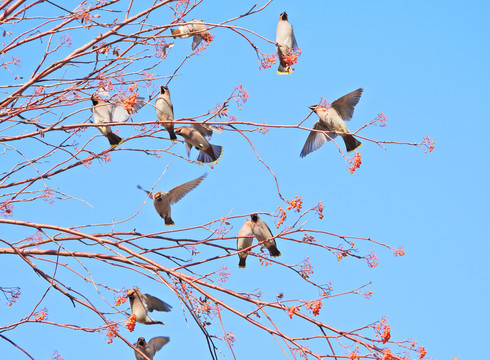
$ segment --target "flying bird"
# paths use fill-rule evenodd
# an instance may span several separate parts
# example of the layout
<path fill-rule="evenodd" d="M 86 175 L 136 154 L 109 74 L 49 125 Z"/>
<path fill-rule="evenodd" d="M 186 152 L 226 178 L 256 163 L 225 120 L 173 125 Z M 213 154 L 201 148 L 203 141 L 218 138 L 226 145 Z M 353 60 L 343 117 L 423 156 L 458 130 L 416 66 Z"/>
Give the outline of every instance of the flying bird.
<path fill-rule="evenodd" d="M 155 337 L 151 339 L 147 344 L 144 337 L 140 337 L 134 345 L 137 349 L 144 353 L 148 358 L 153 359 L 155 353 L 161 349 L 165 345 L 170 341 L 169 337 Z M 142 356 L 136 349 L 135 352 L 135 356 L 137 360 L 148 360 Z"/>
<path fill-rule="evenodd" d="M 158 119 L 163 125 L 168 132 L 171 140 L 176 140 L 177 138 L 174 132 L 174 127 L 173 122 L 174 118 L 173 105 L 170 98 L 170 93 L 168 87 L 164 86 L 160 86 L 160 93 L 156 100 L 155 107 L 156 112 Z"/>
<path fill-rule="evenodd" d="M 292 55 L 293 49 L 298 47 L 291 24 L 288 21 L 288 16 L 286 12 L 280 13 L 280 15 L 276 31 L 276 48 L 279 60 L 279 66 L 277 72 L 279 74 L 284 74 L 288 75 L 292 73 L 292 69 L 288 63 L 287 58 Z"/>
<path fill-rule="evenodd" d="M 209 143 L 205 136 L 212 134 L 212 129 L 207 125 L 199 124 L 195 123 L 190 127 L 182 127 L 176 128 L 176 134 L 182 136 L 185 141 L 188 157 L 193 146 L 200 151 L 196 161 L 200 163 L 214 163 L 218 161 L 222 153 L 222 147 L 218 145 L 214 145 Z M 214 126 L 212 128 L 216 129 Z"/>
<path fill-rule="evenodd" d="M 252 231 L 252 227 L 254 224 L 251 219 L 247 219 L 246 221 L 238 233 L 237 242 L 237 249 L 240 250 L 250 247 L 252 245 L 254 234 Z M 239 268 L 246 268 L 246 259 L 248 255 L 248 251 L 239 253 Z"/>
<path fill-rule="evenodd" d="M 92 106 L 91 108 L 95 123 L 99 124 L 121 122 L 125 121 L 128 117 L 132 115 L 144 105 L 142 97 L 137 97 L 137 101 L 133 108 L 129 113 L 125 108 L 124 102 L 119 101 L 113 102 L 103 99 L 99 96 L 95 94 L 91 96 Z M 109 141 L 111 147 L 115 147 L 121 144 L 124 140 L 114 133 L 113 133 L 110 126 L 98 126 L 98 128 L 101 132 Z"/>
<path fill-rule="evenodd" d="M 213 39 L 211 35 L 207 30 L 207 28 L 203 21 L 199 19 L 193 19 L 186 24 L 181 26 L 175 30 L 171 29 L 172 36 L 174 39 L 178 37 L 183 38 L 187 38 L 193 35 L 192 50 L 195 50 L 199 45 L 203 39 L 207 42 L 209 42 Z"/>
<path fill-rule="evenodd" d="M 259 242 L 266 241 L 262 244 L 269 250 L 270 256 L 277 257 L 281 255 L 280 251 L 277 249 L 276 242 L 270 229 L 266 223 L 256 214 L 252 214 L 251 217 L 252 224 L 251 229 L 254 235 Z"/>
<path fill-rule="evenodd" d="M 165 323 L 151 319 L 148 315 L 148 312 L 156 311 L 160 311 L 169 312 L 172 308 L 170 305 L 157 298 L 152 296 L 148 294 L 144 294 L 136 288 L 128 290 L 127 295 L 129 299 L 131 312 L 136 316 L 136 321 L 143 324 L 150 325 L 156 324 L 160 324 L 164 325 Z"/>
<path fill-rule="evenodd" d="M 312 110 L 319 116 L 319 120 L 314 124 L 313 129 L 319 131 L 311 131 L 299 156 L 304 157 L 310 153 L 320 148 L 324 143 L 329 141 L 340 135 L 344 140 L 347 152 L 350 152 L 362 145 L 354 136 L 349 134 L 349 131 L 345 122 L 352 118 L 355 107 L 359 101 L 364 89 L 360 88 L 334 101 L 329 108 L 321 105 L 315 105 L 308 107 Z M 329 132 L 324 133 L 323 131 Z"/>
<path fill-rule="evenodd" d="M 164 192 L 158 191 L 153 194 L 149 191 L 145 190 L 139 185 L 137 187 L 142 190 L 146 192 L 153 200 L 154 206 L 157 212 L 164 220 L 166 225 L 175 225 L 171 217 L 171 209 L 170 205 L 174 204 L 180 200 L 189 192 L 198 186 L 201 182 L 207 175 L 207 172 L 200 177 L 196 179 L 175 187 L 168 192 Z"/>

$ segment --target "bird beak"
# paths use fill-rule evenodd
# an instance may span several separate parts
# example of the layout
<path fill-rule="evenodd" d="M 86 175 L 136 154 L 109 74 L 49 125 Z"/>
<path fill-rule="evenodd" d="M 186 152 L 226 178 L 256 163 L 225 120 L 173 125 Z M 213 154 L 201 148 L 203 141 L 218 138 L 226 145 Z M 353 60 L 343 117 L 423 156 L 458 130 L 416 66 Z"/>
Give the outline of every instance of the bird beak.
<path fill-rule="evenodd" d="M 318 105 L 313 105 L 308 107 L 310 108 L 308 109 L 312 109 L 310 110 L 315 111 Z"/>

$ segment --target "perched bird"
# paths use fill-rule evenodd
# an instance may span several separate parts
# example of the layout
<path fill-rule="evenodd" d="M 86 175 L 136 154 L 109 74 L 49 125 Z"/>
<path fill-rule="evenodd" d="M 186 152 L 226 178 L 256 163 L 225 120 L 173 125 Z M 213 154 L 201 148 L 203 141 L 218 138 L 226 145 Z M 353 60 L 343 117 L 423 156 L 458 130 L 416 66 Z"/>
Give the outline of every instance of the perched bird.
<path fill-rule="evenodd" d="M 169 337 L 154 337 L 147 343 L 143 337 L 140 337 L 134 345 L 137 349 L 144 353 L 148 358 L 153 359 L 155 353 L 161 349 L 165 345 L 170 341 Z M 135 356 L 137 360 L 148 360 L 142 356 L 136 349 L 135 352 Z"/>
<path fill-rule="evenodd" d="M 186 24 L 181 26 L 175 30 L 171 29 L 172 36 L 174 39 L 178 37 L 183 38 L 187 38 L 193 35 L 192 50 L 195 50 L 204 38 L 205 42 L 209 42 L 213 39 L 202 20 L 198 19 L 193 19 Z"/>
<path fill-rule="evenodd" d="M 360 99 L 363 89 L 360 88 L 334 101 L 329 108 L 319 105 L 315 105 L 308 107 L 312 110 L 316 112 L 320 119 L 313 126 L 313 130 L 321 130 L 319 132 L 315 131 L 310 132 L 300 155 L 302 158 L 321 147 L 324 143 L 333 139 L 339 134 L 344 140 L 347 152 L 350 152 L 362 145 L 353 135 L 348 135 L 349 131 L 345 122 L 351 119 L 353 115 L 354 109 Z M 320 132 L 326 130 L 328 133 Z"/>
<path fill-rule="evenodd" d="M 270 229 L 266 223 L 256 214 L 252 214 L 251 217 L 252 224 L 251 229 L 253 233 L 259 242 L 266 240 L 263 244 L 269 251 L 271 257 L 276 257 L 282 255 L 277 248 L 275 239 L 273 239 L 273 235 Z"/>
<path fill-rule="evenodd" d="M 252 244 L 254 235 L 252 231 L 252 227 L 254 223 L 253 223 L 251 219 L 247 219 L 246 221 L 238 233 L 237 242 L 237 249 L 240 250 L 250 247 Z M 246 268 L 246 259 L 248 255 L 248 251 L 239 253 L 239 268 Z"/>
<path fill-rule="evenodd" d="M 187 193 L 196 188 L 207 175 L 205 172 L 201 177 L 178 186 L 165 193 L 165 192 L 158 191 L 153 194 L 149 191 L 145 190 L 139 185 L 137 187 L 142 190 L 146 192 L 153 200 L 154 206 L 157 212 L 165 221 L 165 225 L 175 225 L 171 217 L 171 209 L 170 205 L 174 204 L 184 197 Z"/>
<path fill-rule="evenodd" d="M 172 307 L 168 304 L 159 299 L 148 294 L 144 294 L 136 288 L 128 290 L 127 295 L 129 299 L 131 312 L 136 316 L 136 321 L 143 324 L 150 325 L 156 324 L 160 324 L 164 325 L 164 323 L 160 321 L 156 321 L 152 319 L 148 316 L 148 312 L 156 311 L 160 311 L 169 312 Z"/>
<path fill-rule="evenodd" d="M 190 155 L 190 150 L 194 147 L 200 151 L 198 156 L 196 160 L 201 163 L 213 163 L 218 161 L 221 156 L 222 151 L 222 147 L 218 145 L 214 145 L 209 143 L 205 137 L 211 130 L 207 129 L 200 124 L 195 123 L 192 127 L 180 127 L 176 129 L 176 134 L 182 136 L 185 140 L 186 144 L 186 148 L 188 156 Z"/>
<path fill-rule="evenodd" d="M 170 97 L 170 93 L 168 87 L 164 86 L 161 86 L 160 94 L 157 98 L 155 105 L 156 112 L 158 119 L 163 125 L 168 132 L 171 140 L 176 140 L 177 138 L 174 132 L 174 127 L 173 122 L 174 118 L 173 107 Z"/>
<path fill-rule="evenodd" d="M 288 75 L 292 73 L 292 69 L 291 68 L 289 63 L 288 65 L 287 57 L 291 55 L 294 48 L 297 48 L 298 46 L 294 35 L 293 28 L 288 21 L 288 16 L 286 12 L 280 13 L 280 15 L 276 31 L 276 46 L 277 52 L 279 59 L 279 66 L 277 72 L 279 74 L 286 74 Z"/>
<path fill-rule="evenodd" d="M 119 101 L 113 102 L 103 99 L 99 96 L 95 94 L 91 96 L 92 106 L 91 110 L 93 114 L 95 123 L 98 124 L 118 122 L 122 122 L 132 115 L 142 107 L 144 98 L 140 97 L 137 97 L 137 101 L 132 111 L 128 112 L 125 108 L 124 102 Z M 119 145 L 124 141 L 118 135 L 114 134 L 109 126 L 99 126 L 98 128 L 109 141 L 111 148 Z"/>

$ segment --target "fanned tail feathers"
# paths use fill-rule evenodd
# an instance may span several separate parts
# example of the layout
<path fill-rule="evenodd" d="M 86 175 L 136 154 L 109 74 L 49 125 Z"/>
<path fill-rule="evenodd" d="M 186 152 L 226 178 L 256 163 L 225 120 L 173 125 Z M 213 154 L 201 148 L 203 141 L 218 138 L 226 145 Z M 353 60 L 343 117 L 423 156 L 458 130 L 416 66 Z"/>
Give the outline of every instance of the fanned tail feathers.
<path fill-rule="evenodd" d="M 218 162 L 222 155 L 222 147 L 223 146 L 210 144 L 210 146 L 206 151 L 200 150 L 199 154 L 196 160 L 201 163 L 214 163 Z"/>

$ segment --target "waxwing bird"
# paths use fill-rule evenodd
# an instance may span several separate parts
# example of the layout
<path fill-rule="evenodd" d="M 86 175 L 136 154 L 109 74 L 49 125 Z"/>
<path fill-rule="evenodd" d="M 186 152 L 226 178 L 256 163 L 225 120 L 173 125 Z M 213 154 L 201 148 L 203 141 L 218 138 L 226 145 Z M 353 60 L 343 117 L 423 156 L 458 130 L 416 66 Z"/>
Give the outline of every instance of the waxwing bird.
<path fill-rule="evenodd" d="M 174 127 L 173 123 L 174 117 L 173 106 L 170 97 L 170 93 L 168 87 L 164 86 L 161 86 L 160 94 L 157 98 L 155 105 L 156 112 L 158 119 L 163 125 L 168 132 L 171 140 L 176 140 L 177 138 L 174 132 Z"/>
<path fill-rule="evenodd" d="M 155 353 L 161 349 L 165 345 L 170 341 L 169 337 L 155 337 L 151 339 L 147 344 L 144 337 L 140 337 L 134 345 L 137 349 L 144 353 L 148 358 L 153 359 Z M 139 352 L 135 350 L 135 356 L 137 360 L 148 360 L 142 356 Z"/>
<path fill-rule="evenodd" d="M 250 247 L 252 244 L 254 235 L 252 231 L 252 227 L 254 223 L 253 223 L 251 219 L 247 219 L 246 221 L 238 233 L 237 242 L 237 249 L 240 250 Z M 239 253 L 239 268 L 246 268 L 246 259 L 248 255 L 248 251 Z"/>
<path fill-rule="evenodd" d="M 144 105 L 142 97 L 137 97 L 137 101 L 133 109 L 129 113 L 125 108 L 124 102 L 119 101 L 113 102 L 103 99 L 97 95 L 91 95 L 92 106 L 91 108 L 93 115 L 95 124 L 119 122 L 125 121 L 128 117 L 132 115 Z M 99 126 L 98 128 L 101 132 L 109 141 L 111 147 L 115 147 L 121 144 L 124 141 L 119 136 L 113 133 L 110 126 Z"/>
<path fill-rule="evenodd" d="M 196 161 L 200 163 L 214 163 L 218 161 L 221 156 L 222 152 L 222 147 L 218 145 L 214 145 L 209 143 L 205 137 L 206 132 L 198 130 L 194 125 L 198 126 L 194 123 L 192 127 L 180 127 L 175 130 L 176 134 L 181 136 L 185 139 L 187 154 L 190 155 L 190 151 L 193 146 L 200 151 Z"/>
<path fill-rule="evenodd" d="M 203 21 L 199 19 L 193 19 L 186 24 L 181 26 L 175 30 L 171 29 L 172 36 L 174 39 L 178 37 L 183 38 L 187 38 L 193 35 L 192 50 L 195 50 L 199 45 L 203 39 L 207 42 L 211 42 L 213 38 L 207 30 L 207 28 Z"/>
<path fill-rule="evenodd" d="M 142 190 L 146 192 L 153 200 L 154 206 L 157 212 L 164 220 L 166 225 L 175 225 L 171 217 L 171 209 L 170 205 L 174 204 L 180 200 L 188 193 L 199 185 L 203 179 L 207 176 L 207 172 L 201 176 L 201 177 L 178 186 L 165 193 L 165 192 L 158 191 L 153 194 L 149 191 L 145 190 L 139 185 L 137 187 Z"/>
<path fill-rule="evenodd" d="M 287 63 L 286 58 L 291 55 L 293 49 L 297 48 L 298 46 L 294 35 L 293 28 L 288 21 L 288 16 L 286 12 L 282 12 L 280 15 L 276 31 L 276 46 L 277 52 L 279 59 L 279 66 L 277 72 L 279 74 L 286 74 L 288 75 L 292 73 L 292 68 L 291 70 L 290 64 Z"/>
<path fill-rule="evenodd" d="M 271 257 L 277 257 L 281 255 L 280 251 L 277 248 L 275 239 L 273 239 L 273 235 L 270 229 L 266 223 L 256 214 L 252 214 L 251 217 L 252 224 L 251 229 L 253 233 L 259 242 L 266 240 L 263 244 L 269 251 Z"/>
<path fill-rule="evenodd" d="M 143 324 L 150 325 L 156 324 L 160 324 L 164 325 L 164 323 L 160 321 L 156 321 L 152 319 L 148 316 L 148 312 L 156 311 L 160 311 L 169 312 L 172 307 L 168 304 L 159 299 L 148 294 L 144 294 L 136 288 L 128 290 L 127 295 L 129 299 L 131 312 L 136 316 L 136 321 Z"/>
<path fill-rule="evenodd" d="M 319 120 L 314 124 L 313 129 L 317 131 L 311 131 L 307 139 L 300 155 L 302 158 L 321 147 L 324 143 L 329 141 L 340 135 L 344 140 L 347 152 L 351 152 L 363 144 L 352 135 L 347 134 L 349 131 L 345 122 L 352 118 L 355 107 L 359 101 L 364 89 L 360 88 L 334 101 L 329 108 L 319 105 L 315 105 L 308 107 L 312 110 L 319 116 Z M 326 131 L 329 133 L 319 132 L 319 131 Z"/>

